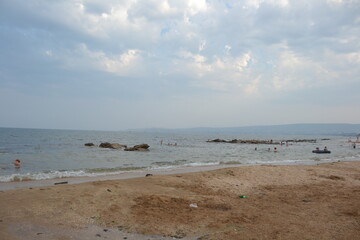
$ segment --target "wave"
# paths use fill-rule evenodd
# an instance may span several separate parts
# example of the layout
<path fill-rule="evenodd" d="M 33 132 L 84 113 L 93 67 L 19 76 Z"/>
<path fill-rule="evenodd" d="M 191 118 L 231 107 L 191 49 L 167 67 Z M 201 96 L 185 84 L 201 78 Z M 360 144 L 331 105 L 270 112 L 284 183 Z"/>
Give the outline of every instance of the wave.
<path fill-rule="evenodd" d="M 52 179 L 56 179 L 78 177 L 93 177 L 120 174 L 126 172 L 130 172 L 152 170 L 158 170 L 173 169 L 181 167 L 207 166 L 212 165 L 217 165 L 220 163 L 204 163 L 198 162 L 179 165 L 171 165 L 169 161 L 164 164 L 156 164 L 149 167 L 129 167 L 107 168 L 81 169 L 82 170 L 57 170 L 40 172 L 30 173 L 15 173 L 13 174 L 0 176 L 0 182 L 14 182 L 31 181 Z"/>
<path fill-rule="evenodd" d="M 77 170 L 56 170 L 40 172 L 30 173 L 12 173 L 14 174 L 0 176 L 0 182 L 14 182 L 31 181 L 52 179 L 56 179 L 78 177 L 93 177 L 120 174 L 126 172 L 130 172 L 152 170 L 163 170 L 174 169 L 184 167 L 191 167 L 204 166 L 219 165 L 219 162 L 207 162 L 209 163 L 199 162 L 188 163 L 178 164 L 183 161 L 184 160 L 179 160 L 177 165 L 175 165 L 168 162 L 158 162 L 152 166 L 146 167 L 132 167 L 104 168 L 85 169 Z"/>
<path fill-rule="evenodd" d="M 58 170 L 51 171 L 32 173 L 26 173 L 22 174 L 18 173 L 12 174 L 10 175 L 0 176 L 0 182 L 15 182 L 28 181 L 39 180 L 56 179 L 76 177 L 92 177 L 110 175 L 120 174 L 121 173 L 131 171 L 142 170 L 145 168 L 139 167 L 125 167 L 123 168 L 99 168 L 95 169 L 77 170 L 64 170 L 56 171 Z"/>

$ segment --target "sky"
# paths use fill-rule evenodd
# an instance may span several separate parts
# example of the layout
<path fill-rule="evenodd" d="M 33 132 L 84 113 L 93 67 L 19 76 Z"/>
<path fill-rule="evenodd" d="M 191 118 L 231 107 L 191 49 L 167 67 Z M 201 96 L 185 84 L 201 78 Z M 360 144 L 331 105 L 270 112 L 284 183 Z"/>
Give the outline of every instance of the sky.
<path fill-rule="evenodd" d="M 26 0 L 0 0 L 0 127 L 105 130 L 120 130 L 136 128 L 154 128 L 225 127 L 303 123 L 360 123 L 360 0 L 133 0 Z"/>

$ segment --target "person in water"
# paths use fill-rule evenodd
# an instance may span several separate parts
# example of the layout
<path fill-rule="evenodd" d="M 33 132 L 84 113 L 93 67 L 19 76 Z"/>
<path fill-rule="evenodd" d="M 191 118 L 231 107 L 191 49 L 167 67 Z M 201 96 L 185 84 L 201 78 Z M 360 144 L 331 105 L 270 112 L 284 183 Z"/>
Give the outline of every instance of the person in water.
<path fill-rule="evenodd" d="M 18 159 L 16 159 L 14 163 L 14 165 L 17 169 L 18 168 L 21 166 L 21 161 Z"/>

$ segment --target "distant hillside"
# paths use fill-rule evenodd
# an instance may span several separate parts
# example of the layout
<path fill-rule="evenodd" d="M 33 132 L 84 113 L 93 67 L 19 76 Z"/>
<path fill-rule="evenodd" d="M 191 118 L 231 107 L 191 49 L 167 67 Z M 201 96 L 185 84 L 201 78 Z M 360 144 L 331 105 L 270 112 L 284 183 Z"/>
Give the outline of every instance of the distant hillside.
<path fill-rule="evenodd" d="M 156 128 L 140 129 L 132 129 L 132 131 L 150 132 L 179 133 L 200 133 L 223 134 L 238 134 L 261 135 L 332 135 L 351 136 L 355 136 L 360 133 L 360 124 L 288 124 L 286 125 L 279 125 L 257 126 L 237 127 L 215 128 L 208 128 L 204 127 L 200 128 L 193 128 L 171 129 Z"/>

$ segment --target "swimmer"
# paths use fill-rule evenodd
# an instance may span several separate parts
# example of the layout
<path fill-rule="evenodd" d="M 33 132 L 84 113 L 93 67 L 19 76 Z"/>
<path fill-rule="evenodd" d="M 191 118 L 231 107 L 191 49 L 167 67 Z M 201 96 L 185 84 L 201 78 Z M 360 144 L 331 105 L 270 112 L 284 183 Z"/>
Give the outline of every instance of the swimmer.
<path fill-rule="evenodd" d="M 14 165 L 17 169 L 18 168 L 21 166 L 21 161 L 18 159 L 16 159 L 14 163 Z"/>

